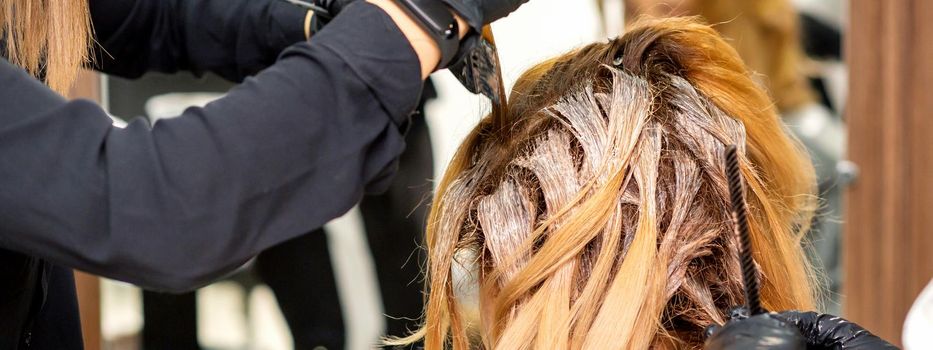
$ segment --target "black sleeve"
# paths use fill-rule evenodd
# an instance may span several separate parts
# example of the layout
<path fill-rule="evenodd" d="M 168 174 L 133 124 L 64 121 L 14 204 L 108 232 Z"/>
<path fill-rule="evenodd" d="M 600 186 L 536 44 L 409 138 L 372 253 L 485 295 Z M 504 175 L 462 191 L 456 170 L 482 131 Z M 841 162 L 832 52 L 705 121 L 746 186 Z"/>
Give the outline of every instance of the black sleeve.
<path fill-rule="evenodd" d="M 239 81 L 270 65 L 285 48 L 304 39 L 304 19 L 306 10 L 279 0 L 90 0 L 90 8 L 95 31 L 94 59 L 93 66 L 102 72 L 133 79 L 150 70 L 169 73 L 187 70 L 199 75 L 205 72 L 213 72 L 228 80 Z"/>
<path fill-rule="evenodd" d="M 405 144 L 398 130 L 416 105 L 422 83 L 417 55 L 394 23 L 379 7 L 361 2 L 350 6 L 310 43 L 303 42 L 287 49 L 277 63 L 204 108 L 190 108 L 180 117 L 156 122 L 152 127 L 138 119 L 123 129 L 115 128 L 103 110 L 87 100 L 66 101 L 19 69 L 0 59 L 0 159 L 0 246 L 89 272 L 159 290 L 181 291 L 195 288 L 221 276 L 265 248 L 313 230 L 350 209 L 365 191 L 383 186 Z"/>

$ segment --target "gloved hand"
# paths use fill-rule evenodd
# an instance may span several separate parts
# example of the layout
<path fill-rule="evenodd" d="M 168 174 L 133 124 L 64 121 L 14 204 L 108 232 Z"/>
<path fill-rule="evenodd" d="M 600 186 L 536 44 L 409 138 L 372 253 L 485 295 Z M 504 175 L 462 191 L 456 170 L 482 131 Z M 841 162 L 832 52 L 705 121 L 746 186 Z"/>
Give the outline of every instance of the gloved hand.
<path fill-rule="evenodd" d="M 897 349 L 897 347 L 873 334 L 862 327 L 854 323 L 837 316 L 812 312 L 788 311 L 772 315 L 775 318 L 796 326 L 812 349 L 835 349 L 858 350 Z"/>
<path fill-rule="evenodd" d="M 483 26 L 506 16 L 517 9 L 529 0 L 441 0 L 468 23 L 474 32 L 462 39 L 459 50 L 458 55 L 449 66 L 449 70 L 466 89 L 473 93 L 482 93 L 491 99 L 494 104 L 499 102 L 499 93 L 496 88 L 499 78 L 496 73 L 498 62 L 494 56 L 496 51 L 493 46 L 480 36 Z"/>
<path fill-rule="evenodd" d="M 358 0 L 308 0 L 317 8 L 313 8 L 314 12 L 309 29 L 312 36 L 321 30 L 328 23 L 344 8 L 351 3 Z"/>
<path fill-rule="evenodd" d="M 306 9 L 313 11 L 313 15 L 309 26 L 307 34 L 313 35 L 319 31 L 345 7 L 356 0 L 283 0 Z"/>
<path fill-rule="evenodd" d="M 504 17 L 514 11 L 529 0 L 441 0 L 458 14 L 462 18 L 477 32 L 481 32 L 482 26 Z"/>
<path fill-rule="evenodd" d="M 807 341 L 793 325 L 777 318 L 775 314 L 760 314 L 750 317 L 744 308 L 736 308 L 730 314 L 730 320 L 723 326 L 710 326 L 706 332 L 708 337 L 703 348 L 707 350 L 731 350 L 754 349 L 781 350 L 802 350 L 807 349 Z"/>

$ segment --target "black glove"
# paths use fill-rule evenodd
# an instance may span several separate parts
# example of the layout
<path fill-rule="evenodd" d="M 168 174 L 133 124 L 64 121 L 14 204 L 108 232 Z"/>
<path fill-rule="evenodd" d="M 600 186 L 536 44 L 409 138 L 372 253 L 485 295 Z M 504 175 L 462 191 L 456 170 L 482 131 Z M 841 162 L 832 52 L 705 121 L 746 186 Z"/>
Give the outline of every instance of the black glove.
<path fill-rule="evenodd" d="M 529 0 L 441 0 L 446 4 L 465 20 L 475 31 L 480 32 L 483 25 L 490 23 L 506 16 L 528 1 Z"/>
<path fill-rule="evenodd" d="M 313 15 L 310 24 L 309 33 L 313 35 L 319 31 L 344 8 L 351 3 L 358 0 L 284 0 L 286 1 L 313 11 Z"/>
<path fill-rule="evenodd" d="M 491 99 L 494 103 L 498 103 L 499 95 L 495 88 L 498 84 L 496 72 L 498 63 L 493 56 L 495 51 L 491 44 L 479 36 L 484 25 L 505 17 L 529 0 L 441 0 L 469 24 L 473 31 L 461 41 L 457 56 L 449 65 L 449 70 L 467 90 L 473 93 L 482 93 Z"/>
<path fill-rule="evenodd" d="M 315 10 L 314 14 L 311 21 L 310 32 L 312 35 L 320 31 L 328 23 L 344 8 L 351 3 L 358 0 L 311 0 L 316 6 L 324 10 Z"/>
<path fill-rule="evenodd" d="M 812 312 L 787 311 L 775 314 L 775 318 L 782 320 L 795 326 L 806 339 L 811 349 L 835 349 L 858 350 L 897 349 L 897 347 L 873 334 L 862 327 L 854 323 L 837 316 Z"/>
<path fill-rule="evenodd" d="M 747 311 L 743 308 L 737 308 L 731 312 L 729 321 L 723 326 L 710 326 L 707 330 L 707 339 L 704 346 L 705 350 L 729 350 L 752 349 L 783 350 L 802 350 L 807 349 L 806 340 L 793 325 L 777 318 L 775 314 L 759 314 L 748 318 Z"/>
<path fill-rule="evenodd" d="M 468 65 L 472 67 L 477 63 L 462 62 L 481 52 L 479 42 L 475 37 L 479 36 L 484 25 L 506 16 L 529 0 L 395 0 L 432 38 L 437 44 L 441 52 L 441 59 L 437 68 L 443 69 L 448 67 L 452 64 L 459 64 L 461 68 L 456 69 L 462 72 L 464 66 Z M 454 19 L 454 14 L 458 15 L 467 22 L 471 29 L 463 40 L 458 40 L 459 24 Z M 485 74 L 482 81 L 488 80 L 489 74 Z M 471 88 L 464 80 L 460 79 L 468 89 Z M 477 73 L 490 71 L 477 69 Z M 459 79 L 464 74 L 456 72 Z"/>

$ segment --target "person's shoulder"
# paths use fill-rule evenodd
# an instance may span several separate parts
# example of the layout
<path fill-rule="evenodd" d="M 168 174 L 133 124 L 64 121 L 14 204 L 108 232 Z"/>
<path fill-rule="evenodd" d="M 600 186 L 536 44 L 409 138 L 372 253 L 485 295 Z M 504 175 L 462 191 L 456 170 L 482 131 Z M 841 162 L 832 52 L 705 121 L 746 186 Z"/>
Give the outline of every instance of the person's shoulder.
<path fill-rule="evenodd" d="M 905 349 L 933 349 L 933 339 L 929 336 L 928 331 L 933 329 L 933 280 L 930 282 L 917 299 L 908 313 L 904 326 L 902 338 Z"/>

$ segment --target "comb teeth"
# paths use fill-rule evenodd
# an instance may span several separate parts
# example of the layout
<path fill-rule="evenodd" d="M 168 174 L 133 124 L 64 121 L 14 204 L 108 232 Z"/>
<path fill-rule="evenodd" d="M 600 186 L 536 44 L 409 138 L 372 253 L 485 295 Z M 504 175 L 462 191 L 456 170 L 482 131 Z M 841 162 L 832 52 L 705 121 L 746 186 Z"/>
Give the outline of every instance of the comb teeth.
<path fill-rule="evenodd" d="M 501 84 L 495 49 L 488 41 L 480 38 L 478 48 L 472 52 L 470 58 L 474 84 L 479 93 L 481 93 L 491 99 L 494 104 L 500 103 L 500 94 L 499 87 Z"/>
<path fill-rule="evenodd" d="M 752 255 L 747 216 L 747 209 L 743 189 L 743 179 L 740 171 L 736 145 L 729 145 L 726 150 L 726 168 L 732 208 L 732 215 L 734 223 L 734 230 L 740 241 L 741 249 L 740 260 L 745 288 L 746 305 L 750 315 L 757 315 L 765 312 L 760 303 L 759 281 Z"/>
<path fill-rule="evenodd" d="M 491 99 L 494 105 L 499 105 L 503 101 L 501 76 L 498 64 L 498 58 L 494 44 L 485 38 L 478 36 L 469 36 L 463 40 L 470 41 L 461 45 L 466 49 L 462 54 L 462 58 L 455 59 L 449 68 L 452 72 L 456 72 L 455 76 L 468 91 L 475 94 L 482 94 Z"/>

